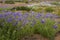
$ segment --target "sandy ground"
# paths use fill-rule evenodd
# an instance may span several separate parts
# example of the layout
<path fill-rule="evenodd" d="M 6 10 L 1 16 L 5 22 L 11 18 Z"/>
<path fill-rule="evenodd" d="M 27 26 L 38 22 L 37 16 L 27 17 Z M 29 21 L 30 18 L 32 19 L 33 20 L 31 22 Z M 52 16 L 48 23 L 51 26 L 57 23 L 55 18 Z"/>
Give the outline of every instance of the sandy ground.
<path fill-rule="evenodd" d="M 50 40 L 48 38 L 42 37 L 42 36 L 38 34 L 35 34 L 29 37 L 27 36 L 21 39 L 22 40 Z M 60 33 L 57 33 L 55 39 L 53 40 L 60 40 Z"/>
<path fill-rule="evenodd" d="M 9 7 L 13 8 L 12 7 L 20 6 L 24 6 L 28 5 L 24 3 L 20 3 L 10 4 L 1 4 L 0 2 L 0 8 L 5 8 Z"/>
<path fill-rule="evenodd" d="M 42 36 L 38 34 L 34 34 L 34 35 L 28 37 L 28 36 L 25 37 L 20 40 L 49 40 L 47 38 L 43 37 Z"/>
<path fill-rule="evenodd" d="M 30 37 L 27 36 L 20 40 L 48 40 L 50 39 L 40 36 L 42 35 L 36 34 L 34 35 L 33 35 Z M 53 40 L 60 40 L 60 33 L 57 33 L 55 39 Z"/>
<path fill-rule="evenodd" d="M 60 40 L 60 33 L 57 33 L 55 39 L 56 40 Z"/>

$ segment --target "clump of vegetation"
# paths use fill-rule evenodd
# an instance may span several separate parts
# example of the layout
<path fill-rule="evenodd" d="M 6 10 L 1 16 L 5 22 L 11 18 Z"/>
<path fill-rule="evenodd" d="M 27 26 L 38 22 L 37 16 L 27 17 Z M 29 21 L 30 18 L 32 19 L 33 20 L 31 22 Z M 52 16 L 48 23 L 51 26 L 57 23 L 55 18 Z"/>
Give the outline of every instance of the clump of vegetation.
<path fill-rule="evenodd" d="M 56 5 L 60 5 L 60 3 L 58 2 L 53 2 L 50 4 Z"/>
<path fill-rule="evenodd" d="M 7 11 L 11 9 L 12 8 L 0 8 L 0 11 L 6 10 Z"/>
<path fill-rule="evenodd" d="M 0 11 L 4 10 L 2 9 L 4 8 L 0 8 Z"/>
<path fill-rule="evenodd" d="M 15 7 L 10 10 L 16 10 L 14 9 L 19 10 L 24 10 L 29 11 L 33 8 L 30 7 L 23 6 L 19 7 Z"/>
<path fill-rule="evenodd" d="M 60 16 L 60 8 L 57 13 L 58 16 Z"/>
<path fill-rule="evenodd" d="M 6 4 L 15 4 L 15 2 L 13 1 L 5 1 Z"/>
<path fill-rule="evenodd" d="M 45 10 L 45 12 L 53 12 L 55 10 L 51 7 L 47 7 L 43 10 Z"/>
<path fill-rule="evenodd" d="M 32 9 L 33 11 L 38 12 L 42 12 L 42 9 L 44 8 L 37 6 L 33 6 Z"/>

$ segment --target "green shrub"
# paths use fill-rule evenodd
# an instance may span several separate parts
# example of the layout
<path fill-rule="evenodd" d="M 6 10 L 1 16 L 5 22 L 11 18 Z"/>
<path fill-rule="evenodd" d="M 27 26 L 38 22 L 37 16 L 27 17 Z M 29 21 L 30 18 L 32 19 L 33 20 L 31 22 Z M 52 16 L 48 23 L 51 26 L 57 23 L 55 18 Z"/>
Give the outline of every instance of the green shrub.
<path fill-rule="evenodd" d="M 11 9 L 12 8 L 0 8 L 0 11 L 5 10 L 7 11 Z"/>
<path fill-rule="evenodd" d="M 17 2 L 22 2 L 20 1 L 14 1 Z"/>
<path fill-rule="evenodd" d="M 48 12 L 53 12 L 55 10 L 51 7 L 47 7 L 46 9 L 45 7 L 45 11 Z"/>
<path fill-rule="evenodd" d="M 20 35 L 22 35 L 19 37 L 22 37 L 34 34 L 39 34 L 43 36 L 44 37 L 46 37 L 50 39 L 50 40 L 54 40 L 55 35 L 56 33 L 56 29 L 53 28 L 53 26 L 55 22 L 51 21 L 53 20 L 47 19 L 46 18 L 46 23 L 40 23 L 38 20 L 37 22 L 32 28 L 30 25 L 26 25 L 26 27 L 22 28 L 21 31 Z"/>
<path fill-rule="evenodd" d="M 28 0 L 24 0 L 21 2 L 28 3 Z"/>
<path fill-rule="evenodd" d="M 18 34 L 19 36 L 17 29 L 16 31 L 16 27 L 11 26 L 11 24 L 6 24 L 3 26 L 2 27 L 0 23 L 0 33 L 1 31 L 0 36 L 0 40 L 18 40 Z M 8 28 L 8 26 L 9 26 L 9 27 Z"/>
<path fill-rule="evenodd" d="M 31 9 L 34 11 L 37 12 L 42 12 L 42 8 L 40 7 L 36 7 Z"/>
<path fill-rule="evenodd" d="M 28 3 L 30 2 L 26 2 L 24 3 Z"/>
<path fill-rule="evenodd" d="M 20 7 L 15 7 L 10 10 L 12 10 L 16 9 L 17 10 L 24 10 L 29 11 L 33 8 L 22 6 Z"/>
<path fill-rule="evenodd" d="M 38 22 L 34 27 L 35 32 L 34 30 L 35 33 L 43 35 L 45 37 L 49 38 L 50 40 L 54 39 L 54 38 L 56 31 L 53 27 L 53 26 L 55 22 L 51 21 L 53 20 L 46 19 L 46 23 L 42 24 Z"/>
<path fill-rule="evenodd" d="M 6 4 L 14 4 L 16 2 L 12 1 L 5 1 Z"/>
<path fill-rule="evenodd" d="M 58 2 L 54 2 L 50 4 L 56 5 L 60 5 L 60 3 Z"/>

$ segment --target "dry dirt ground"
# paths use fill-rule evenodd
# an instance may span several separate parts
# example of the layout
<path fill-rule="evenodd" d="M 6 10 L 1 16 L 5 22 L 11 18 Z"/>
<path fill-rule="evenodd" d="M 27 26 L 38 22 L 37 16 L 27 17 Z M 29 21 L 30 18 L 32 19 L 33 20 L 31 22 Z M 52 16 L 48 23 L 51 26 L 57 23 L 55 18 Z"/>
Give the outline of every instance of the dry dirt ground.
<path fill-rule="evenodd" d="M 38 34 L 35 34 L 29 37 L 27 36 L 21 39 L 22 40 L 50 40 L 48 38 L 42 37 L 42 36 Z M 57 33 L 55 39 L 53 40 L 60 40 L 60 33 Z"/>
<path fill-rule="evenodd" d="M 11 7 L 22 6 L 26 6 L 28 5 L 24 3 L 20 3 L 10 4 L 4 4 L 0 3 L 0 8 L 4 8 L 2 7 L 6 8 L 9 7 L 13 8 Z"/>
<path fill-rule="evenodd" d="M 43 37 L 42 36 L 38 34 L 33 34 L 35 35 L 27 36 L 26 36 L 20 40 L 49 40 L 47 38 Z"/>
<path fill-rule="evenodd" d="M 55 40 L 60 40 L 60 32 L 56 34 Z"/>

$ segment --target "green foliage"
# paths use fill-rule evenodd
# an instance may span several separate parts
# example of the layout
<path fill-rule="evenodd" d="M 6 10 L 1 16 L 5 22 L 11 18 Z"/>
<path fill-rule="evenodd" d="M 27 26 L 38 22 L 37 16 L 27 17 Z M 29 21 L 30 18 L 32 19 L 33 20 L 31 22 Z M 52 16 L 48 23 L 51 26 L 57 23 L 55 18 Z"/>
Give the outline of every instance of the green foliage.
<path fill-rule="evenodd" d="M 47 12 L 53 12 L 55 10 L 51 7 L 46 7 L 45 10 Z"/>
<path fill-rule="evenodd" d="M 25 27 L 20 30 L 20 39 L 26 37 L 24 36 L 29 36 L 33 34 L 34 33 L 34 29 L 32 27 L 28 26 Z"/>
<path fill-rule="evenodd" d="M 20 2 L 28 3 L 28 0 L 23 0 Z"/>
<path fill-rule="evenodd" d="M 0 8 L 0 11 L 5 10 L 7 11 L 11 9 L 12 8 Z"/>
<path fill-rule="evenodd" d="M 29 24 L 27 27 L 27 24 L 25 28 L 24 26 L 21 30 L 21 35 L 20 33 L 21 37 L 22 37 L 34 34 L 39 34 L 50 39 L 50 40 L 54 40 L 55 32 L 56 34 L 56 29 L 53 28 L 53 26 L 55 22 L 52 21 L 48 19 L 47 18 L 46 23 L 42 23 L 38 21 L 37 22 L 32 28 Z"/>
<path fill-rule="evenodd" d="M 46 23 L 43 24 L 38 22 L 34 27 L 35 32 L 34 30 L 35 33 L 43 35 L 45 37 L 47 37 L 52 40 L 53 38 L 54 40 L 53 36 L 54 38 L 56 31 L 53 27 L 53 24 L 56 23 L 48 19 L 47 21 L 46 19 Z"/>
<path fill-rule="evenodd" d="M 4 9 L 2 8 L 0 8 L 0 11 Z"/>
<path fill-rule="evenodd" d="M 42 8 L 40 7 L 36 7 L 34 8 L 33 6 L 32 10 L 36 12 L 42 12 Z"/>
<path fill-rule="evenodd" d="M 23 6 L 19 7 L 15 7 L 10 10 L 16 10 L 14 9 L 19 10 L 24 10 L 29 11 L 33 8 L 30 7 Z"/>
<path fill-rule="evenodd" d="M 11 24 L 6 24 L 6 22 L 4 26 L 1 26 L 1 23 L 0 26 L 0 40 L 18 40 L 18 34 L 19 36 L 17 29 L 16 31 L 16 27 L 11 26 Z"/>
<path fill-rule="evenodd" d="M 56 5 L 60 5 L 60 3 L 58 2 L 54 2 L 50 4 Z"/>
<path fill-rule="evenodd" d="M 5 1 L 6 4 L 14 4 L 16 2 L 12 1 Z"/>

